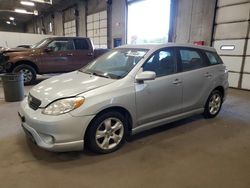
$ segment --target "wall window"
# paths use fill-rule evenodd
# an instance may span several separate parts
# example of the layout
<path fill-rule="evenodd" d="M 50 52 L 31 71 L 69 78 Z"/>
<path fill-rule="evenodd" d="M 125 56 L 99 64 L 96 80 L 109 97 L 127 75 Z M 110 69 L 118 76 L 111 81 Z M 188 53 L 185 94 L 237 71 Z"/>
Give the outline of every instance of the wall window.
<path fill-rule="evenodd" d="M 51 34 L 53 31 L 53 27 L 51 21 L 48 25 L 48 30 Z"/>
<path fill-rule="evenodd" d="M 143 1 L 129 2 L 128 7 L 128 18 L 127 41 L 128 44 L 134 44 L 155 43 L 164 43 L 168 42 L 168 37 L 170 21 L 170 0 L 145 0 Z"/>
<path fill-rule="evenodd" d="M 96 48 L 107 48 L 107 11 L 104 11 L 100 12 L 93 14 L 87 16 L 87 37 L 89 37 L 93 42 Z"/>
<path fill-rule="evenodd" d="M 70 36 L 68 37 L 72 36 L 76 36 L 76 20 L 70 20 L 72 21 L 68 21 L 64 23 L 64 36 Z"/>

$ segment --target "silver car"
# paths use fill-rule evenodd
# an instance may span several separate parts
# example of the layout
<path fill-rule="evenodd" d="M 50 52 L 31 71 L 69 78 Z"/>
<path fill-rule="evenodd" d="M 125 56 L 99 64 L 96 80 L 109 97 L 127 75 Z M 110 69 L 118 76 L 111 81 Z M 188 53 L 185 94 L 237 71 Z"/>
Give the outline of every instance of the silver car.
<path fill-rule="evenodd" d="M 105 54 L 79 70 L 51 78 L 42 82 L 31 89 L 27 98 L 22 101 L 19 113 L 23 128 L 26 133 L 38 146 L 51 151 L 63 151 L 82 150 L 85 146 L 96 153 L 107 153 L 115 151 L 122 146 L 128 136 L 158 126 L 197 114 L 203 113 L 206 118 L 213 118 L 219 113 L 222 104 L 226 97 L 228 85 L 228 73 L 220 58 L 214 48 L 189 45 L 167 44 L 163 45 L 128 45 L 117 48 Z"/>

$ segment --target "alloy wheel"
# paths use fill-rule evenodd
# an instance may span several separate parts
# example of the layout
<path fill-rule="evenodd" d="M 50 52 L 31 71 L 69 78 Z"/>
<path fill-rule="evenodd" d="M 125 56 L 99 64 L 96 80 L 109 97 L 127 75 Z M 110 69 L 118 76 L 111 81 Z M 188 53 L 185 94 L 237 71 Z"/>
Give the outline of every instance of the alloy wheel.
<path fill-rule="evenodd" d="M 31 81 L 33 76 L 32 72 L 28 69 L 21 69 L 20 72 L 21 73 L 23 74 L 24 83 L 29 82 Z"/>
<path fill-rule="evenodd" d="M 216 93 L 210 98 L 209 105 L 209 110 L 210 114 L 214 115 L 220 110 L 221 102 L 221 96 L 217 93 Z"/>
<path fill-rule="evenodd" d="M 119 119 L 115 118 L 108 118 L 102 122 L 98 127 L 96 131 L 95 138 L 97 144 L 101 149 L 105 150 L 109 150 L 115 148 L 121 141 L 124 135 L 124 126 L 122 122 Z"/>

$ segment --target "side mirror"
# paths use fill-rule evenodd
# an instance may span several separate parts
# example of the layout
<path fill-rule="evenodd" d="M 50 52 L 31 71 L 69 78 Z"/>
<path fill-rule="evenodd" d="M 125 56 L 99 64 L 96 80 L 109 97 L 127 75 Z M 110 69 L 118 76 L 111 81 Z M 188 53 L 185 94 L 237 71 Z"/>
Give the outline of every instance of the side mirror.
<path fill-rule="evenodd" d="M 44 49 L 44 52 L 48 53 L 53 51 L 53 49 L 49 47 L 48 47 Z"/>
<path fill-rule="evenodd" d="M 152 71 L 146 71 L 142 72 L 138 74 L 137 74 L 135 79 L 138 81 L 139 81 L 154 80 L 156 77 L 156 73 Z"/>

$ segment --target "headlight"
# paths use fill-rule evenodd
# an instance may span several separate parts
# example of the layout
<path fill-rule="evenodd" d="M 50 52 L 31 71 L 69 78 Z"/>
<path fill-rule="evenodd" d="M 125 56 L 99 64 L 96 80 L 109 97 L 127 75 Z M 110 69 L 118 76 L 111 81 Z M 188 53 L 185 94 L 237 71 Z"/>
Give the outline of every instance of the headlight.
<path fill-rule="evenodd" d="M 73 97 L 75 98 L 71 98 L 61 99 L 56 101 L 52 103 L 43 110 L 42 113 L 48 115 L 58 115 L 70 112 L 71 111 L 80 107 L 84 102 L 84 98 L 82 97 Z"/>

